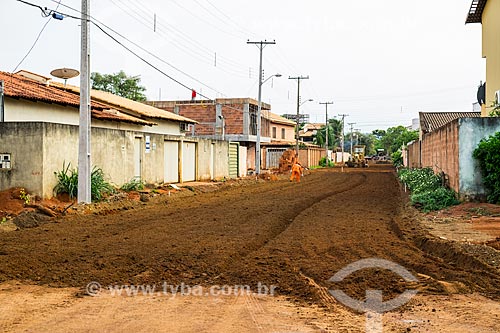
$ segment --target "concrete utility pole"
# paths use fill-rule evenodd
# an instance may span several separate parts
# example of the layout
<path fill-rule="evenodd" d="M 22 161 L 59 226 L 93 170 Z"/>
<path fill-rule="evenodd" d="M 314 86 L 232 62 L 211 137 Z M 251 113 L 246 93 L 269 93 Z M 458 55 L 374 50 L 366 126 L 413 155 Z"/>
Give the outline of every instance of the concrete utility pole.
<path fill-rule="evenodd" d="M 90 30 L 90 0 L 82 0 L 81 19 L 81 53 L 80 76 L 80 106 L 79 129 L 79 142 L 78 165 L 78 202 L 83 203 L 91 203 L 91 186 L 90 179 L 91 169 L 90 130 L 91 125 L 90 94 L 90 78 L 89 74 L 90 60 L 90 38 L 89 34 Z"/>
<path fill-rule="evenodd" d="M 355 123 L 348 123 L 348 124 L 350 127 L 350 153 L 352 157 L 353 151 L 353 128 Z"/>
<path fill-rule="evenodd" d="M 296 124 L 296 154 L 298 159 L 299 153 L 299 140 L 300 112 L 300 81 L 305 79 L 309 79 L 309 76 L 299 76 L 297 77 L 289 77 L 289 79 L 296 80 L 297 80 L 297 84 L 298 88 L 297 93 L 297 105 Z"/>
<path fill-rule="evenodd" d="M 354 129 L 354 130 L 356 133 L 356 145 L 360 144 L 359 143 L 359 135 L 361 131 L 361 129 Z"/>
<path fill-rule="evenodd" d="M 260 51 L 259 75 L 258 98 L 257 126 L 257 134 L 255 156 L 255 171 L 257 175 L 260 174 L 261 150 L 261 113 L 262 95 L 263 73 L 262 65 L 263 53 L 263 49 L 268 45 L 277 43 L 275 41 L 269 42 L 267 41 L 253 42 L 248 39 L 247 44 L 252 44 L 257 45 Z"/>
<path fill-rule="evenodd" d="M 343 173 L 344 161 L 344 135 L 345 137 L 344 130 L 344 121 L 346 116 L 348 116 L 348 114 L 339 114 L 340 117 L 342 117 L 342 124 L 341 147 L 342 151 L 341 162 L 341 169 Z"/>
<path fill-rule="evenodd" d="M 328 129 L 329 125 L 328 120 L 328 105 L 332 105 L 334 103 L 332 102 L 322 102 L 318 103 L 321 105 L 325 105 L 325 113 L 326 117 L 325 124 L 326 125 L 325 130 L 325 140 L 326 166 L 328 169 L 329 165 L 328 148 Z"/>

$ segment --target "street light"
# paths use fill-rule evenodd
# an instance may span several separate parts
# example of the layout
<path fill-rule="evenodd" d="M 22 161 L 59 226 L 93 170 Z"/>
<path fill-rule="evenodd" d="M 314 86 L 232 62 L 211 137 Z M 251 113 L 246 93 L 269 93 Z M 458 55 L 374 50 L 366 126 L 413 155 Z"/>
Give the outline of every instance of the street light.
<path fill-rule="evenodd" d="M 262 71 L 259 77 L 258 107 L 257 116 L 257 132 L 255 158 L 255 172 L 257 175 L 260 174 L 261 151 L 261 118 L 262 100 L 261 102 L 262 96 L 262 85 L 266 82 L 273 77 L 281 77 L 282 75 L 278 73 L 273 75 L 262 81 Z"/>
<path fill-rule="evenodd" d="M 300 116 L 300 107 L 304 104 L 308 102 L 312 102 L 313 100 L 314 99 L 309 99 L 299 104 L 298 105 L 297 109 L 296 124 L 296 154 L 298 160 L 299 152 L 299 134 Z"/>

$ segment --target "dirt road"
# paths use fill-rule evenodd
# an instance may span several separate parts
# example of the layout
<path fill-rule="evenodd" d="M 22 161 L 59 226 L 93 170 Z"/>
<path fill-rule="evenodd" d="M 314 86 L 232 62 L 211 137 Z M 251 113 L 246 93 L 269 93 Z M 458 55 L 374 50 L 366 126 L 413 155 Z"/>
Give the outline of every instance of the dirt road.
<path fill-rule="evenodd" d="M 88 282 L 95 281 L 105 288 L 109 285 L 186 285 L 207 288 L 214 285 L 249 285 L 254 292 L 261 285 L 273 287 L 280 302 L 289 302 L 306 313 L 317 310 L 329 324 L 310 326 L 340 332 L 340 323 L 327 315 L 333 308 L 354 330 L 363 320 L 338 304 L 326 291 L 334 287 L 358 298 L 364 297 L 366 289 L 381 289 L 385 298 L 391 298 L 409 288 L 417 288 L 421 295 L 447 295 L 451 293 L 479 293 L 493 300 L 500 300 L 500 279 L 496 268 L 473 257 L 461 254 L 445 243 L 426 235 L 412 211 L 405 209 L 404 199 L 392 169 L 384 166 L 367 170 L 350 170 L 346 173 L 319 170 L 304 178 L 299 184 L 281 180 L 274 182 L 247 182 L 232 186 L 227 185 L 218 191 L 194 195 L 180 199 L 165 197 L 142 208 L 105 215 L 70 216 L 36 228 L 0 234 L 0 281 L 6 282 L 15 280 L 53 287 L 75 288 L 83 295 Z M 391 272 L 378 269 L 365 269 L 334 285 L 327 280 L 345 266 L 362 258 L 383 258 L 401 265 L 419 278 L 419 284 L 410 285 Z M 218 311 L 214 307 L 200 301 L 201 312 Z M 23 327 L 11 323 L 9 327 L 14 330 Z M 500 309 L 492 307 L 494 312 L 498 317 Z M 299 320 L 292 316 L 284 321 Z M 13 288 L 2 289 L 2 294 Z"/>

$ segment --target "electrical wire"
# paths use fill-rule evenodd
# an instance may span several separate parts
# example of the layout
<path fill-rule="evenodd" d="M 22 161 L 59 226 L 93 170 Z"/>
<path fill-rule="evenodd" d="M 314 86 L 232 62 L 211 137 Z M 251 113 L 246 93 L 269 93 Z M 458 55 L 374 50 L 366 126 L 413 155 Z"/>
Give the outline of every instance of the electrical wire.
<path fill-rule="evenodd" d="M 28 51 L 13 70 L 13 74 L 22 64 L 25 60 L 30 54 L 38 42 L 42 34 L 52 19 L 51 15 L 50 17 L 51 12 L 47 13 L 45 9 L 40 6 L 33 4 L 27 2 L 22 0 L 16 0 L 19 2 L 35 7 L 40 9 L 42 13 L 42 16 L 50 18 L 47 20 L 38 34 L 35 40 Z M 56 10 L 57 10 L 62 0 L 59 0 Z"/>
<path fill-rule="evenodd" d="M 155 55 L 139 46 L 135 43 L 129 40 L 125 37 L 119 33 L 108 27 L 104 24 L 96 20 L 92 20 L 89 16 L 88 20 L 102 32 L 110 38 L 129 52 L 148 65 L 171 80 L 183 87 L 191 91 L 194 89 L 181 82 L 154 65 L 125 45 L 109 33 L 96 22 L 96 21 L 100 23 L 107 28 L 119 36 L 124 39 L 165 63 L 168 65 L 199 83 L 216 92 L 222 95 L 222 93 L 215 89 L 208 86 L 202 82 L 163 60 Z M 77 20 L 81 20 L 81 18 L 55 10 L 50 11 L 62 15 L 66 17 L 72 18 Z M 16 0 L 38 8 L 44 12 L 43 8 L 37 5 L 21 0 Z M 209 100 L 213 100 L 211 98 L 201 93 L 197 94 Z"/>

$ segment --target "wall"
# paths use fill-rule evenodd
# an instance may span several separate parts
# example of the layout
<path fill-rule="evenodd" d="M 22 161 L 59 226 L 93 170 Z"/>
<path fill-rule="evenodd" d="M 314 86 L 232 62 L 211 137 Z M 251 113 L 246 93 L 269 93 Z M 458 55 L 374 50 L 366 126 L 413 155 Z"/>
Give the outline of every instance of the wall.
<path fill-rule="evenodd" d="M 424 134 L 421 144 L 421 167 L 431 167 L 437 173 L 443 171 L 449 178 L 449 184 L 451 188 L 458 192 L 459 190 L 459 168 L 458 164 L 459 144 L 458 137 L 459 133 L 458 126 L 458 120 L 456 120 L 430 133 Z M 411 160 L 410 164 L 416 163 Z"/>
<path fill-rule="evenodd" d="M 487 3 L 483 12 L 482 21 L 482 53 L 484 58 L 486 58 L 486 89 L 486 106 L 488 107 L 493 103 L 495 96 L 495 91 L 500 90 L 500 44 L 498 41 L 498 37 L 500 34 L 500 20 L 498 19 L 500 16 L 500 1 L 489 0 Z M 483 116 L 487 116 L 490 109 L 486 108 L 483 112 Z"/>
<path fill-rule="evenodd" d="M 272 141 L 285 141 L 290 142 L 295 141 L 295 127 L 293 126 L 276 123 L 272 122 L 270 125 L 271 130 L 269 131 L 270 135 Z M 272 137 L 272 128 L 276 126 L 276 138 Z M 284 140 L 281 136 L 282 132 L 282 129 L 285 129 L 285 136 Z"/>
<path fill-rule="evenodd" d="M 72 168 L 77 168 L 78 150 L 78 126 L 49 123 L 8 122 L 0 124 L 0 152 L 12 154 L 12 169 L 0 171 L 0 189 L 4 189 L 17 186 L 27 188 L 30 192 L 43 197 L 51 197 L 57 181 L 54 172 L 62 170 L 63 163 L 71 163 Z M 102 169 L 106 175 L 108 181 L 115 185 L 120 186 L 134 177 L 134 139 L 138 137 L 142 138 L 142 158 L 141 178 L 148 183 L 163 183 L 164 175 L 164 140 L 180 141 L 185 139 L 181 136 L 174 136 L 132 131 L 127 131 L 98 128 L 92 128 L 91 153 L 92 164 Z M 210 180 L 211 145 L 214 144 L 214 154 L 213 165 L 215 178 L 223 178 L 228 176 L 228 142 L 222 141 L 193 138 L 188 140 L 197 144 L 197 180 Z M 145 152 L 145 137 L 150 136 L 150 153 Z"/>
<path fill-rule="evenodd" d="M 319 166 L 319 160 L 326 155 L 325 149 L 308 147 L 307 149 L 299 149 L 299 162 L 300 162 L 302 166 L 310 168 L 311 167 L 315 166 Z"/>
<path fill-rule="evenodd" d="M 487 138 L 500 130 L 500 118 L 489 118 L 463 118 L 459 120 L 459 145 L 460 149 L 459 156 L 459 165 L 460 181 L 459 188 L 461 196 L 467 199 L 483 199 L 485 195 L 485 190 L 482 181 L 481 172 L 477 161 L 471 156 L 482 138 Z"/>
<path fill-rule="evenodd" d="M 483 117 L 481 118 L 460 118 L 430 133 L 424 135 L 420 143 L 416 142 L 408 146 L 410 167 L 432 167 L 435 172 L 445 171 L 449 179 L 449 184 L 451 188 L 458 192 L 461 198 L 466 200 L 484 199 L 485 192 L 479 167 L 477 162 L 472 156 L 474 150 L 475 150 L 481 139 L 486 138 L 500 130 L 500 118 Z M 420 150 L 421 145 L 421 154 L 419 154 Z"/>
<path fill-rule="evenodd" d="M 40 189 L 43 183 L 43 154 L 41 154 L 43 145 L 43 128 L 42 123 L 34 123 L 25 122 L 21 123 L 0 123 L 0 153 L 11 153 L 11 169 L 7 170 L 0 170 L 0 190 L 15 187 L 24 187 L 30 192 Z"/>
<path fill-rule="evenodd" d="M 421 142 L 419 139 L 418 141 L 414 141 L 413 143 L 408 145 L 407 149 L 408 159 L 407 163 L 409 168 L 418 168 L 422 167 L 421 158 L 421 151 L 420 153 L 421 147 Z"/>

